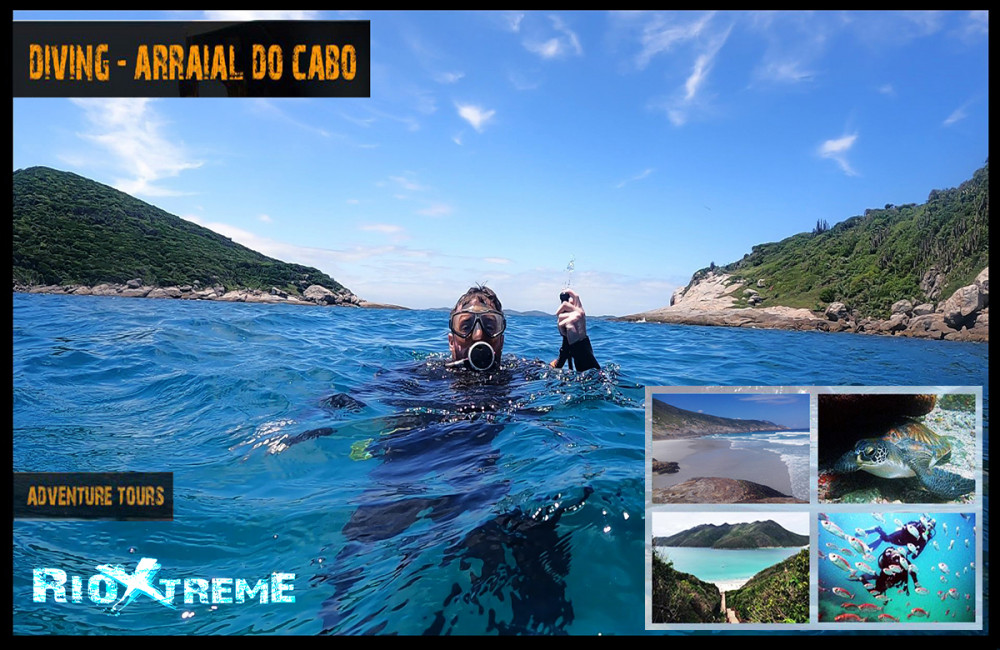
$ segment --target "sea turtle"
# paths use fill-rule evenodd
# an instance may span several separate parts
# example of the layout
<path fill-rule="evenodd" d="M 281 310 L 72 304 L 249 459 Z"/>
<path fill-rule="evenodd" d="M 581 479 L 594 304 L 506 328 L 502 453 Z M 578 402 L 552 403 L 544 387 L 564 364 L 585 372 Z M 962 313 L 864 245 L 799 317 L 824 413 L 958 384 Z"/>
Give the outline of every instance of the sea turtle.
<path fill-rule="evenodd" d="M 949 439 L 936 433 L 917 421 L 908 421 L 891 428 L 879 438 L 867 438 L 858 441 L 852 450 L 844 454 L 832 467 L 832 473 L 847 473 L 857 471 L 865 471 L 876 476 L 889 479 L 916 477 L 927 490 L 941 498 L 954 499 L 975 490 L 975 481 L 935 467 L 950 460 L 952 449 Z"/>

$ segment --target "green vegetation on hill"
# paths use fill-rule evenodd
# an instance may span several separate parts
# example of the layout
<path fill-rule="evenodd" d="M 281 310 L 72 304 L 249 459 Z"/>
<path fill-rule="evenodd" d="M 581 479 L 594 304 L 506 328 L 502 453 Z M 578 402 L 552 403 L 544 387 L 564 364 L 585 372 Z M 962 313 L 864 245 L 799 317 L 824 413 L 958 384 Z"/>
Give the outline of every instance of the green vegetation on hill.
<path fill-rule="evenodd" d="M 726 607 L 735 611 L 740 622 L 759 623 L 807 623 L 809 619 L 810 590 L 809 585 L 809 551 L 805 549 L 795 555 L 758 573 L 740 589 L 726 592 Z"/>
<path fill-rule="evenodd" d="M 721 610 L 721 594 L 714 584 L 705 582 L 690 574 L 680 572 L 674 569 L 671 561 L 662 559 L 654 551 L 652 563 L 652 623 L 722 623 L 726 621 Z"/>
<path fill-rule="evenodd" d="M 679 437 L 694 437 L 715 434 L 760 431 L 776 431 L 788 428 L 765 420 L 742 419 L 728 418 L 681 409 L 655 398 L 652 401 L 652 432 L 654 440 L 659 439 Z"/>
<path fill-rule="evenodd" d="M 654 546 L 699 547 L 738 549 L 750 549 L 768 547 L 784 547 L 803 546 L 809 543 L 809 537 L 791 532 L 771 520 L 748 523 L 714 525 L 710 524 L 702 524 L 671 536 L 654 538 Z"/>
<path fill-rule="evenodd" d="M 851 217 L 831 227 L 821 222 L 809 233 L 801 233 L 777 242 L 757 245 L 743 259 L 718 268 L 758 292 L 765 306 L 781 305 L 819 310 L 834 302 L 841 302 L 865 316 L 887 318 L 894 302 L 903 299 L 919 302 L 945 299 L 960 287 L 972 284 L 977 274 L 988 265 L 989 201 L 988 163 L 957 188 L 931 191 L 926 204 L 887 205 L 883 208 L 866 210 L 864 215 Z M 932 279 L 939 275 L 943 278 L 934 295 L 930 295 Z M 692 283 L 715 268 L 700 269 L 694 275 Z"/>
<path fill-rule="evenodd" d="M 337 293 L 345 287 L 317 269 L 271 259 L 212 231 L 178 217 L 103 184 L 69 173 L 40 166 L 13 172 L 13 281 L 27 285 L 79 284 L 93 286 L 103 283 L 123 283 L 139 278 L 147 286 L 222 285 L 228 290 L 243 288 L 267 290 L 274 286 L 295 295 L 314 283 Z"/>

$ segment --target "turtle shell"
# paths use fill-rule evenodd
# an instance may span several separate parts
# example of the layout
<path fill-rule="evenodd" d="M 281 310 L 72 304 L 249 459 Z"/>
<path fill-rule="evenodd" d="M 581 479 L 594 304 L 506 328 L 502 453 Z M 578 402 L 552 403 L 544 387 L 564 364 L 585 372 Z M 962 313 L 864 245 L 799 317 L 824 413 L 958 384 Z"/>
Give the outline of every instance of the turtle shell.
<path fill-rule="evenodd" d="M 928 467 L 932 467 L 938 464 L 946 462 L 950 458 L 952 450 L 951 444 L 948 438 L 938 434 L 919 422 L 908 421 L 889 429 L 883 437 L 883 439 L 894 444 L 899 448 L 915 454 L 925 454 L 929 456 Z"/>

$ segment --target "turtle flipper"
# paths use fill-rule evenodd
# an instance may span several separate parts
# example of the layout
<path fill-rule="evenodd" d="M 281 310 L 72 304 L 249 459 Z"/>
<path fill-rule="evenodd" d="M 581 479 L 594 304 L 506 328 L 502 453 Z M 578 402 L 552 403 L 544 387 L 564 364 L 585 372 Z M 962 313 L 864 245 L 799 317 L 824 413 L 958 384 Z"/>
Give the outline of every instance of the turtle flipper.
<path fill-rule="evenodd" d="M 859 470 L 859 467 L 856 454 L 854 450 L 851 450 L 842 455 L 829 469 L 830 473 L 837 474 L 843 474 L 855 472 Z"/>
<path fill-rule="evenodd" d="M 931 468 L 923 471 L 917 471 L 917 475 L 924 487 L 936 495 L 948 499 L 955 499 L 974 491 L 976 486 L 975 480 L 936 468 Z"/>

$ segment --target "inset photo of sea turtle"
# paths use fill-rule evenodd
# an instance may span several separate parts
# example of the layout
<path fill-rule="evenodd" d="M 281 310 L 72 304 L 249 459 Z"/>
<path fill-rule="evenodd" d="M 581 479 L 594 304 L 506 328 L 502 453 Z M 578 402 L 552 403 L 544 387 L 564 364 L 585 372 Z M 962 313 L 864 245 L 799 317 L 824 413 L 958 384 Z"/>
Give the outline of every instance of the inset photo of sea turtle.
<path fill-rule="evenodd" d="M 977 453 L 981 436 L 977 435 L 977 393 L 900 393 L 818 394 L 818 500 L 823 503 L 970 503 L 976 499 L 976 479 L 980 472 Z"/>

